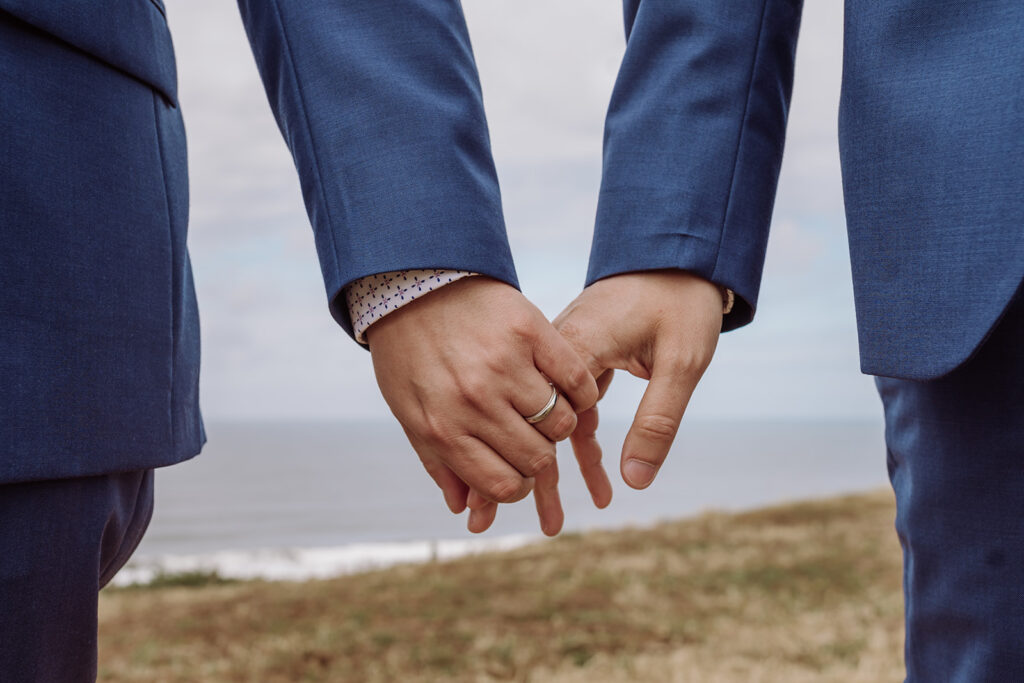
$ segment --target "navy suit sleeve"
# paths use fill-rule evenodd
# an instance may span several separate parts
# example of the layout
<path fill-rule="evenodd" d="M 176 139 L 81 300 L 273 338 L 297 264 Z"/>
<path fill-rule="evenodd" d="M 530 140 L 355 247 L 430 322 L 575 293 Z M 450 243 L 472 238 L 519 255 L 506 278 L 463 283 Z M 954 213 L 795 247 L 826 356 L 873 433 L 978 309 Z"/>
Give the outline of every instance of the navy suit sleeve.
<path fill-rule="evenodd" d="M 802 0 L 625 0 L 627 47 L 606 120 L 603 176 L 587 283 L 622 272 L 669 268 L 689 270 L 735 291 L 737 305 L 724 322 L 725 330 L 740 326 L 753 319 L 781 160 Z"/>
<path fill-rule="evenodd" d="M 381 272 L 435 267 L 479 272 L 518 286 L 506 235 L 476 68 L 460 3 L 456 0 L 238 0 L 242 17 L 274 115 L 295 160 L 314 235 L 333 316 L 351 333 L 351 324 L 341 290 L 359 277 Z"/>

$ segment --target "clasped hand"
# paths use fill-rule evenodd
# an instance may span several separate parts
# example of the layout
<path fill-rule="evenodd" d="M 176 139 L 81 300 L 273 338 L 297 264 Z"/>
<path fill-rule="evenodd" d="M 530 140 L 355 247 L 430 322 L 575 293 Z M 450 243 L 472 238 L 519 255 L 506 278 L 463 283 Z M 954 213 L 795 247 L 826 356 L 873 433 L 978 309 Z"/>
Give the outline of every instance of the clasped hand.
<path fill-rule="evenodd" d="M 594 504 L 603 508 L 611 502 L 612 491 L 596 436 L 598 421 L 597 402 L 607 389 L 616 368 L 650 381 L 622 449 L 621 472 L 626 484 L 639 489 L 649 486 L 667 455 L 692 392 L 712 359 L 722 321 L 721 295 L 716 285 L 684 271 L 652 271 L 613 276 L 590 285 L 551 323 L 514 287 L 480 275 L 455 282 L 384 317 L 366 332 L 381 393 L 454 514 L 470 508 L 468 527 L 472 532 L 484 532 L 494 520 L 498 504 L 519 501 L 533 491 L 541 529 L 546 535 L 558 534 L 565 518 L 559 497 L 555 443 L 568 437 Z M 533 425 L 524 419 L 545 407 L 553 388 L 559 393 L 553 411 Z"/>

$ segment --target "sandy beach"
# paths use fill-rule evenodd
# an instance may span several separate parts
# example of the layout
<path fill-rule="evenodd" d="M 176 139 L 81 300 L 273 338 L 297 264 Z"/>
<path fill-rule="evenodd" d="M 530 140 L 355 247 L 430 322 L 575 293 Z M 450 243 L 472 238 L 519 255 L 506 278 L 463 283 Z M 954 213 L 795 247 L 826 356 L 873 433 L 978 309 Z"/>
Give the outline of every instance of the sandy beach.
<path fill-rule="evenodd" d="M 712 513 L 646 528 L 575 534 L 513 550 L 306 582 L 232 582 L 208 575 L 169 576 L 149 587 L 107 589 L 100 595 L 100 681 L 672 681 L 712 683 L 730 681 L 894 681 L 902 678 L 902 608 L 899 547 L 892 529 L 894 508 L 890 492 L 879 492 L 779 506 L 738 514 Z"/>

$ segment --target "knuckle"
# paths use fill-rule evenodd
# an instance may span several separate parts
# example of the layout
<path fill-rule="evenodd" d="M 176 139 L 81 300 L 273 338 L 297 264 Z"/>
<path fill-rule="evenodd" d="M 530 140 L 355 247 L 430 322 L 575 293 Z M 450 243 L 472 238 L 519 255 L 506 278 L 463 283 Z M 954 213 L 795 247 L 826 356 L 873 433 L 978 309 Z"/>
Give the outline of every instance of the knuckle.
<path fill-rule="evenodd" d="M 488 380 L 487 373 L 479 371 L 467 371 L 456 376 L 455 380 L 455 387 L 462 401 L 467 404 L 473 406 L 478 406 L 482 403 L 486 403 L 486 398 L 493 384 Z"/>
<path fill-rule="evenodd" d="M 654 442 L 670 442 L 675 438 L 677 427 L 676 422 L 671 418 L 667 416 L 655 414 L 647 414 L 649 415 L 638 416 L 635 422 L 634 426 L 639 436 Z"/>
<path fill-rule="evenodd" d="M 580 363 L 569 369 L 565 379 L 569 388 L 579 392 L 584 392 L 592 386 L 596 397 L 596 384 L 590 373 L 584 365 Z"/>
<path fill-rule="evenodd" d="M 503 348 L 492 347 L 486 350 L 482 363 L 482 368 L 493 377 L 507 377 L 512 374 L 512 370 L 514 365 L 515 356 L 510 354 Z"/>
<path fill-rule="evenodd" d="M 580 466 L 584 468 L 592 468 L 601 465 L 603 460 L 603 453 L 598 449 L 593 449 L 585 453 L 577 455 Z"/>
<path fill-rule="evenodd" d="M 446 431 L 437 435 L 434 442 L 439 450 L 439 454 L 442 459 L 449 459 L 452 452 L 462 450 L 466 435 L 450 431 Z"/>
<path fill-rule="evenodd" d="M 501 478 L 489 483 L 486 488 L 486 494 L 489 499 L 496 502 L 503 503 L 513 502 L 518 499 L 522 487 L 520 482 L 512 478 Z"/>
<path fill-rule="evenodd" d="M 557 322 L 556 325 L 558 331 L 573 347 L 578 348 L 582 346 L 582 341 L 585 337 L 585 333 L 581 325 L 571 316 Z"/>
<path fill-rule="evenodd" d="M 531 340 L 535 337 L 537 330 L 533 317 L 523 310 L 509 314 L 506 320 L 509 332 L 514 336 L 526 340 Z"/>
<path fill-rule="evenodd" d="M 416 430 L 424 441 L 430 445 L 435 447 L 447 445 L 452 438 L 449 426 L 435 415 L 429 414 L 425 415 L 419 428 Z"/>
<path fill-rule="evenodd" d="M 528 462 L 526 470 L 523 474 L 528 477 L 534 477 L 547 469 L 553 465 L 555 461 L 554 455 L 549 452 L 543 452 L 533 456 Z"/>
<path fill-rule="evenodd" d="M 551 438 L 556 441 L 561 441 L 571 435 L 575 428 L 577 423 L 577 418 L 574 412 L 568 411 L 563 414 L 558 415 L 551 428 Z"/>
<path fill-rule="evenodd" d="M 423 421 L 420 431 L 420 437 L 428 447 L 434 450 L 444 461 L 450 452 L 459 450 L 463 448 L 467 434 L 457 429 L 448 421 L 433 415 L 427 415 Z"/>
<path fill-rule="evenodd" d="M 678 351 L 669 355 L 666 359 L 666 365 L 672 375 L 680 380 L 691 380 L 701 378 L 711 359 L 704 354 L 696 351 Z"/>

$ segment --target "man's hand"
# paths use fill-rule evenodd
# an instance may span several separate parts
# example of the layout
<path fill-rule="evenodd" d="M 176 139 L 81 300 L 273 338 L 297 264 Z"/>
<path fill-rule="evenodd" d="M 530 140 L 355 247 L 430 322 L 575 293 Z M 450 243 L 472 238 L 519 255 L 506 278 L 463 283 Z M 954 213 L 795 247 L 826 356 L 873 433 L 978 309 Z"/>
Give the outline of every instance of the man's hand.
<path fill-rule="evenodd" d="M 718 286 L 685 271 L 650 271 L 613 276 L 588 286 L 554 321 L 556 327 L 583 358 L 604 393 L 614 369 L 622 369 L 649 382 L 623 446 L 621 466 L 622 477 L 631 488 L 642 489 L 650 485 L 668 453 L 693 390 L 711 361 L 722 325 L 722 296 Z M 601 464 L 601 450 L 595 436 L 598 421 L 596 407 L 579 415 L 579 424 L 572 436 L 573 448 L 585 478 Z M 611 490 L 590 490 L 597 502 L 598 495 L 611 497 Z"/>
<path fill-rule="evenodd" d="M 380 390 L 427 470 L 443 492 L 450 510 L 459 514 L 471 502 L 470 531 L 484 531 L 493 520 L 497 503 L 522 500 L 536 484 L 535 499 L 543 533 L 554 536 L 562 527 L 563 515 L 557 488 L 558 477 L 554 443 L 569 436 L 577 426 L 576 412 L 592 408 L 598 397 L 597 385 L 583 362 L 537 308 L 510 285 L 476 275 L 448 285 L 401 308 L 373 324 L 366 333 Z M 542 409 L 551 395 L 550 382 L 561 393 L 553 411 L 542 421 L 532 426 L 523 418 Z"/>

